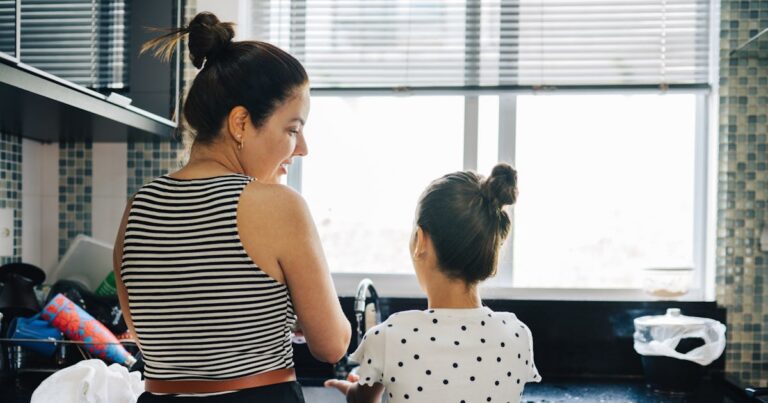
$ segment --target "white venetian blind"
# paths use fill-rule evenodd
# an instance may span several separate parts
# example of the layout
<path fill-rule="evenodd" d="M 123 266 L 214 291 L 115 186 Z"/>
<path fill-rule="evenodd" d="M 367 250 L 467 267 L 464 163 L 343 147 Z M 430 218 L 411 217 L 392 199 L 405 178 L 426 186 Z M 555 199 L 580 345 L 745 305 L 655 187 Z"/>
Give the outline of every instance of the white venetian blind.
<path fill-rule="evenodd" d="M 591 86 L 614 86 L 708 84 L 709 0 L 703 0 L 401 0 L 262 0 L 258 20 L 254 19 L 254 34 L 283 46 L 299 57 L 308 69 L 314 88 L 468 87 Z"/>

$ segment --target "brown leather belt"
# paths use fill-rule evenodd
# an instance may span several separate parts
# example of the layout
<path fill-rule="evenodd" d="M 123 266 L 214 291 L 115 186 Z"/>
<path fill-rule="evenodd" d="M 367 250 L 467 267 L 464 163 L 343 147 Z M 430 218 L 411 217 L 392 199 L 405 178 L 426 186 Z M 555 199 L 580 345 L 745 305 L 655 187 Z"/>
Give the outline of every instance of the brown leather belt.
<path fill-rule="evenodd" d="M 295 369 L 291 368 L 275 370 L 239 378 L 224 380 L 205 380 L 183 381 L 176 381 L 152 379 L 145 379 L 145 390 L 152 393 L 166 393 L 173 394 L 196 393 L 211 393 L 238 390 L 266 386 L 280 383 L 296 381 Z"/>

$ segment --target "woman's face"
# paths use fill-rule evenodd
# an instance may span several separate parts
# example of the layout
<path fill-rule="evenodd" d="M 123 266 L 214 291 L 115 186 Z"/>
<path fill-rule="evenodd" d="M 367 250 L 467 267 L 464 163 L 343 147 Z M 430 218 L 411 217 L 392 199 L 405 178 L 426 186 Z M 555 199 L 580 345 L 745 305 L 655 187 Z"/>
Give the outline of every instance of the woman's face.
<path fill-rule="evenodd" d="M 308 117 L 310 103 L 309 98 L 309 86 L 306 85 L 294 91 L 294 95 L 278 106 L 272 114 L 261 127 L 256 128 L 251 125 L 244 136 L 242 149 L 239 150 L 241 163 L 246 174 L 256 178 L 263 183 L 279 183 L 281 176 L 287 174 L 287 168 L 293 161 L 293 156 L 305 156 L 308 152 L 303 130 Z"/>

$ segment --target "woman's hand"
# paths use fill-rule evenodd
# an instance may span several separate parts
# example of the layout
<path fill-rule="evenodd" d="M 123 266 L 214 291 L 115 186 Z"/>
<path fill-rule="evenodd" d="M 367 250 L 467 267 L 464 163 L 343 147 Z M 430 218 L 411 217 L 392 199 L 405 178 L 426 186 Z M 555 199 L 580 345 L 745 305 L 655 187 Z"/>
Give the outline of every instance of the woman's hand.
<path fill-rule="evenodd" d="M 355 374 L 348 374 L 347 380 L 331 379 L 325 381 L 323 386 L 330 388 L 335 388 L 341 392 L 342 394 L 346 396 L 351 388 L 354 386 L 359 379 L 359 376 Z"/>

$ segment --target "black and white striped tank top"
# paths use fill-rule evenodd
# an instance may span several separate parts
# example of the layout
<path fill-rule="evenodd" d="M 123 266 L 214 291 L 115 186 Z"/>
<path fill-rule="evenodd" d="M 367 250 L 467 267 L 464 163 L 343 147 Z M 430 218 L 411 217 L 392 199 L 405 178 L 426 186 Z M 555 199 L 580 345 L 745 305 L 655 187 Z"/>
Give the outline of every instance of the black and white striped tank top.
<path fill-rule="evenodd" d="M 214 178 L 183 180 L 163 176 L 142 187 L 134 197 L 126 228 L 121 273 L 128 295 L 130 311 L 145 363 L 146 378 L 171 380 L 226 379 L 252 375 L 270 370 L 294 367 L 290 330 L 296 319 L 287 287 L 270 277 L 252 262 L 244 249 L 237 230 L 237 208 L 240 194 L 252 178 L 233 174 Z"/>

